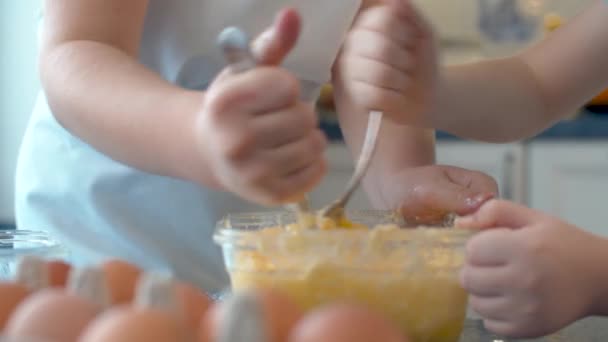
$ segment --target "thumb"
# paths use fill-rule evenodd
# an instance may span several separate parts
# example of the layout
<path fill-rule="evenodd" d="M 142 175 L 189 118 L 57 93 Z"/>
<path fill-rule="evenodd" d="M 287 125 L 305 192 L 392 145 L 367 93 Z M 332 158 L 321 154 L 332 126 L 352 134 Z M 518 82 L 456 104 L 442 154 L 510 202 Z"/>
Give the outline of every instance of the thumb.
<path fill-rule="evenodd" d="M 518 229 L 537 221 L 537 214 L 534 210 L 512 202 L 501 200 L 491 200 L 481 206 L 479 210 L 473 214 L 465 217 L 457 218 L 455 222 L 456 227 L 475 229 L 487 229 L 491 228 L 504 227 L 512 229 Z"/>
<path fill-rule="evenodd" d="M 287 8 L 278 13 L 272 26 L 260 35 L 253 43 L 252 49 L 258 63 L 262 65 L 276 65 L 281 64 L 283 60 L 295 45 L 299 37 L 301 28 L 301 20 L 300 16 L 296 10 L 291 8 Z"/>

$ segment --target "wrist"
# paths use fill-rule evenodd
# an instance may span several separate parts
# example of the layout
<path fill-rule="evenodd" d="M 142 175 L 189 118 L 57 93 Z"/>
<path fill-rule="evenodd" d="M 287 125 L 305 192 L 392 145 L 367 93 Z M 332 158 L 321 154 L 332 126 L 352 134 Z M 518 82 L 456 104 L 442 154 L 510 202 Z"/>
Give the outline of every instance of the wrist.
<path fill-rule="evenodd" d="M 444 101 L 450 98 L 451 85 L 444 71 L 438 73 L 433 101 L 431 101 L 432 105 L 429 105 L 429 111 L 426 116 L 427 121 L 423 124 L 428 127 L 433 127 L 443 131 L 450 132 L 452 123 L 450 122 L 451 116 L 449 112 L 450 111 L 445 109 L 450 107 L 444 105 Z"/>
<path fill-rule="evenodd" d="M 181 179 L 207 187 L 217 189 L 221 188 L 221 184 L 215 174 L 211 158 L 210 149 L 214 144 L 208 136 L 200 133 L 200 116 L 204 107 L 204 102 L 205 98 L 204 93 L 200 92 L 188 91 L 181 100 L 187 103 L 181 108 L 190 108 L 194 109 L 179 118 L 179 122 L 176 123 L 179 128 L 177 130 L 178 134 L 174 137 L 175 141 L 179 141 L 173 150 L 172 161 L 170 166 L 172 174 Z"/>

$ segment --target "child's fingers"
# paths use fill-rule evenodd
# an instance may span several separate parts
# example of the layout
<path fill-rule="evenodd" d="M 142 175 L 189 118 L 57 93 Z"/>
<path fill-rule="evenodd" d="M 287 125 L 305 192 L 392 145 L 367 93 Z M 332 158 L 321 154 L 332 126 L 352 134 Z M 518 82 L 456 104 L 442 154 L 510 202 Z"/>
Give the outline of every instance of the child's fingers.
<path fill-rule="evenodd" d="M 411 78 L 404 74 L 398 69 L 388 64 L 381 61 L 366 58 L 362 56 L 354 55 L 344 59 L 343 63 L 352 70 L 365 70 L 366 72 L 362 72 L 352 76 L 352 81 L 366 83 L 382 89 L 385 91 L 390 91 L 397 94 L 401 94 L 407 90 L 411 85 L 412 81 Z"/>
<path fill-rule="evenodd" d="M 355 25 L 356 28 L 380 33 L 392 41 L 397 45 L 404 48 L 414 48 L 417 34 L 416 29 L 410 20 L 394 15 L 389 7 L 376 7 L 363 12 L 357 19 Z"/>
<path fill-rule="evenodd" d="M 281 181 L 277 183 L 278 188 L 276 191 L 280 196 L 281 203 L 289 203 L 301 199 L 303 195 L 310 191 L 319 183 L 325 174 L 327 169 L 327 162 L 322 158 L 320 158 L 305 167 L 290 174 L 281 179 Z"/>
<path fill-rule="evenodd" d="M 510 306 L 507 298 L 501 296 L 491 297 L 477 296 L 479 295 L 472 294 L 469 299 L 469 303 L 472 309 L 478 314 L 487 320 L 498 321 L 508 320 L 512 314 L 511 310 L 507 310 Z"/>
<path fill-rule="evenodd" d="M 268 67 L 261 67 L 235 76 L 228 71 L 224 72 L 221 79 L 216 79 L 207 94 L 205 101 L 209 112 L 221 115 L 228 113 L 262 114 L 268 112 L 277 111 L 292 106 L 297 103 L 299 91 L 299 85 L 296 79 L 286 71 L 281 69 Z"/>
<path fill-rule="evenodd" d="M 259 147 L 267 149 L 273 149 L 301 139 L 315 129 L 318 121 L 316 114 L 310 106 L 305 104 L 300 103 L 293 106 L 277 111 L 258 116 L 255 120 L 252 121 L 248 129 L 258 137 L 259 141 Z"/>
<path fill-rule="evenodd" d="M 514 329 L 512 323 L 508 321 L 504 320 L 488 319 L 484 319 L 484 326 L 487 330 L 500 335 L 509 336 L 513 336 Z"/>
<path fill-rule="evenodd" d="M 412 0 L 385 0 L 386 3 L 391 6 L 396 13 L 402 18 L 409 21 L 416 29 L 416 33 L 423 36 L 432 33 L 432 27 L 426 19 L 415 6 L 412 2 Z"/>
<path fill-rule="evenodd" d="M 398 15 L 404 19 L 408 20 L 412 24 L 418 29 L 430 28 L 426 20 L 420 13 L 411 0 L 384 0 L 386 4 L 390 6 Z"/>
<path fill-rule="evenodd" d="M 485 298 L 492 298 L 500 296 L 506 289 L 509 285 L 509 279 L 506 278 L 504 266 L 494 267 L 481 267 L 468 265 L 460 271 L 460 283 L 472 296 L 476 296 L 480 299 Z M 482 312 L 476 311 L 481 314 Z"/>
<path fill-rule="evenodd" d="M 283 60 L 293 48 L 298 40 L 301 28 L 301 19 L 296 10 L 289 8 L 279 12 L 271 28 L 264 32 L 254 41 L 252 49 L 255 56 L 259 64 L 266 65 L 277 65 L 281 64 Z"/>
<path fill-rule="evenodd" d="M 394 68 L 396 72 L 409 73 L 414 69 L 414 61 L 412 53 L 400 45 L 396 42 L 380 32 L 374 30 L 360 29 L 354 29 L 345 43 L 345 50 L 353 55 L 357 55 L 370 60 L 380 61 Z"/>
<path fill-rule="evenodd" d="M 475 229 L 484 229 L 500 227 L 504 227 L 512 229 L 517 229 L 527 225 L 536 221 L 538 216 L 534 210 L 528 208 L 509 201 L 499 200 L 490 200 L 481 206 L 479 210 L 473 214 L 465 217 L 458 218 L 455 223 L 456 227 L 461 227 Z"/>
<path fill-rule="evenodd" d="M 402 17 L 409 17 L 414 10 L 412 3 L 411 5 L 411 0 L 384 0 L 386 4 L 390 5 L 394 11 Z"/>
<path fill-rule="evenodd" d="M 514 253 L 517 253 L 518 248 L 513 238 L 513 232 L 507 228 L 497 228 L 479 233 L 472 237 L 468 242 L 466 246 L 466 262 L 470 265 L 482 267 L 494 267 L 503 266 L 509 263 Z"/>
<path fill-rule="evenodd" d="M 322 157 L 326 144 L 325 135 L 319 130 L 311 132 L 301 139 L 267 152 L 269 152 L 267 158 L 272 165 L 276 165 L 277 173 L 282 177 L 290 177 L 295 173 L 318 161 Z"/>

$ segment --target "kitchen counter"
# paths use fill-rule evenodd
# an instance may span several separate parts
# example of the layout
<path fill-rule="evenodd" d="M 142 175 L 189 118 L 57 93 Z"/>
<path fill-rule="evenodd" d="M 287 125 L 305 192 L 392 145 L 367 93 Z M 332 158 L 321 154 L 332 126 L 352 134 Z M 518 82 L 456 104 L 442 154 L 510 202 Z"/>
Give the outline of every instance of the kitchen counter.
<path fill-rule="evenodd" d="M 608 341 L 608 318 L 597 318 L 593 317 L 577 322 L 560 332 L 540 339 L 509 339 L 493 335 L 485 331 L 479 320 L 471 320 L 467 321 L 463 335 L 460 342 L 603 342 Z"/>

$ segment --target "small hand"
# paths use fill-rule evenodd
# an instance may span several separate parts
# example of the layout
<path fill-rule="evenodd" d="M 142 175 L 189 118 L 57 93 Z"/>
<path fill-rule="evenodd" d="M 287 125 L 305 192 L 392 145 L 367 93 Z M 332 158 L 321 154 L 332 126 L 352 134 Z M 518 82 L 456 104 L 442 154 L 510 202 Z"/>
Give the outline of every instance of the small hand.
<path fill-rule="evenodd" d="M 465 215 L 472 213 L 476 210 L 486 201 L 496 196 L 498 192 L 496 182 L 490 177 L 483 173 L 450 166 L 431 165 L 429 166 L 409 168 L 402 171 L 383 184 L 376 200 L 385 207 L 398 208 L 408 223 L 416 225 L 433 225 L 442 224 L 450 214 Z"/>
<path fill-rule="evenodd" d="M 317 117 L 312 106 L 299 100 L 300 91 L 297 79 L 287 71 L 278 66 L 295 44 L 300 31 L 300 17 L 292 10 L 286 10 L 279 14 L 273 27 L 265 33 L 255 47 L 260 66 L 240 74 L 232 74 L 228 68 L 213 82 L 207 93 L 204 105 L 195 128 L 200 141 L 200 147 L 209 158 L 208 162 L 212 167 L 215 176 L 224 189 L 235 193 L 248 200 L 262 204 L 271 205 L 282 204 L 301 197 L 320 181 L 326 170 L 324 154 L 327 139 L 317 125 Z"/>
<path fill-rule="evenodd" d="M 596 272 L 593 265 L 602 262 L 601 251 L 606 248 L 605 243 L 599 238 L 557 219 L 531 209 L 505 201 L 492 200 L 484 204 L 479 211 L 468 217 L 457 219 L 456 225 L 463 228 L 488 229 L 477 234 L 467 244 L 466 262 L 461 274 L 462 285 L 469 291 L 471 307 L 483 317 L 487 329 L 499 334 L 515 337 L 536 337 L 554 332 L 591 313 L 595 295 L 606 291 L 594 279 Z"/>
<path fill-rule="evenodd" d="M 335 73 L 334 82 L 339 93 L 348 97 L 357 105 L 365 109 L 382 111 L 393 121 L 411 124 L 429 124 L 427 116 L 434 101 L 438 67 L 438 62 L 435 39 L 431 28 L 408 0 L 385 0 L 383 4 L 363 9 L 345 41 L 343 48 L 334 69 Z"/>

